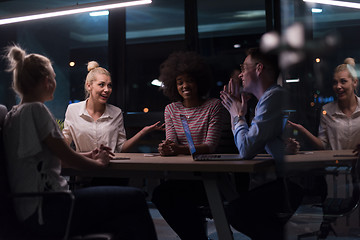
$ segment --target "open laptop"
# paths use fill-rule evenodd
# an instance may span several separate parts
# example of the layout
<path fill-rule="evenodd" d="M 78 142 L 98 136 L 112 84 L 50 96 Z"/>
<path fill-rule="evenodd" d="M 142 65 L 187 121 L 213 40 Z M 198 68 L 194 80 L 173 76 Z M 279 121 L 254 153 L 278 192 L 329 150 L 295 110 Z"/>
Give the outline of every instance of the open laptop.
<path fill-rule="evenodd" d="M 190 131 L 186 116 L 182 114 L 180 114 L 180 116 L 182 124 L 187 140 L 190 151 L 194 161 L 223 161 L 238 160 L 242 160 L 242 159 L 239 154 L 197 154 L 196 151 L 195 147 Z"/>

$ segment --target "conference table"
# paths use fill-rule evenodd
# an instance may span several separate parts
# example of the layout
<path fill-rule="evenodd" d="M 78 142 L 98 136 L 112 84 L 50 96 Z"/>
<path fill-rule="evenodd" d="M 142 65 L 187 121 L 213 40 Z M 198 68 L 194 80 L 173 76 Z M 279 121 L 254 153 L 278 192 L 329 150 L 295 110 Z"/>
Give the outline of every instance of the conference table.
<path fill-rule="evenodd" d="M 214 161 L 194 161 L 191 155 L 165 156 L 160 156 L 155 153 L 115 153 L 115 159 L 111 161 L 108 167 L 91 170 L 76 170 L 68 168 L 63 169 L 62 174 L 66 176 L 116 177 L 129 177 L 133 176 L 150 177 L 160 177 L 166 179 L 170 178 L 183 179 L 201 179 L 204 184 L 217 233 L 220 240 L 229 240 L 233 238 L 224 210 L 222 195 L 224 195 L 223 183 L 219 177 L 223 173 L 234 173 L 238 172 L 247 173 L 258 173 L 268 171 L 274 171 L 275 161 L 267 154 L 258 154 L 254 159 L 248 160 Z M 306 171 L 313 168 L 323 168 L 327 166 L 340 165 L 348 165 L 358 158 L 349 150 L 343 151 L 319 151 L 299 152 L 299 154 L 285 156 L 284 164 L 285 170 L 290 172 L 299 171 Z"/>

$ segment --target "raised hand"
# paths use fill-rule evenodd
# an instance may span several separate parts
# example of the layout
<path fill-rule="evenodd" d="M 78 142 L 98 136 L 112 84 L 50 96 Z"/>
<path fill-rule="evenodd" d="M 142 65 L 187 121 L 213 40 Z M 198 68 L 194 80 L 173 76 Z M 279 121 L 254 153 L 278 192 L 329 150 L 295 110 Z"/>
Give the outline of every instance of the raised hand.
<path fill-rule="evenodd" d="M 301 132 L 303 132 L 304 127 L 300 124 L 295 123 L 288 120 L 287 123 L 288 126 L 292 127 L 297 130 Z"/>
<path fill-rule="evenodd" d="M 233 97 L 239 100 L 241 100 L 242 87 L 241 86 L 239 82 L 237 82 L 232 78 L 231 77 L 227 86 L 227 93 L 228 93 Z M 225 92 L 225 87 L 224 90 Z"/>
<path fill-rule="evenodd" d="M 143 131 L 144 134 L 150 133 L 150 132 L 158 130 L 159 131 L 164 131 L 165 129 L 165 123 L 161 124 L 160 125 L 160 121 L 156 122 L 155 124 L 148 126 L 144 127 L 142 131 Z"/>
<path fill-rule="evenodd" d="M 250 99 L 243 93 L 241 94 L 241 98 L 236 98 L 227 92 L 225 91 L 221 91 L 220 94 L 220 98 L 222 99 L 222 103 L 224 107 L 228 110 L 232 117 L 237 116 L 245 116 L 247 112 L 247 101 Z"/>

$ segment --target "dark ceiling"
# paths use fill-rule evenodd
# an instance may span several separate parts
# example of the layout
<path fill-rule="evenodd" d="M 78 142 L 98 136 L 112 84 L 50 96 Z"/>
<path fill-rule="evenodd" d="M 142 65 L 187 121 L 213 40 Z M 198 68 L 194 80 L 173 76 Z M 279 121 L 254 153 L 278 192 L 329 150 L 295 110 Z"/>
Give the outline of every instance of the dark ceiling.
<path fill-rule="evenodd" d="M 209 32 L 233 35 L 234 31 L 243 32 L 259 32 L 258 28 L 262 27 L 261 31 L 264 31 L 265 21 L 265 10 L 264 0 L 241 1 L 227 0 L 222 0 L 221 3 L 216 0 L 198 0 L 198 6 L 199 30 L 200 34 L 205 34 Z M 180 35 L 184 33 L 184 0 L 153 0 L 151 4 L 126 8 L 127 39 L 132 39 L 158 37 L 162 37 L 176 35 Z M 71 23 L 65 27 L 71 28 L 71 37 L 75 40 L 80 42 L 105 40 L 107 36 L 107 17 L 91 17 L 87 14 L 79 14 L 74 17 L 67 17 Z M 0 18 L 11 15 L 62 7 L 99 1 L 79 0 L 75 1 L 71 0 L 37 0 L 33 1 L 25 0 L 0 0 Z"/>
<path fill-rule="evenodd" d="M 209 33 L 213 34 L 232 35 L 236 32 L 240 34 L 252 33 L 262 31 L 265 24 L 265 0 L 254 0 L 250 1 L 236 0 L 198 0 L 199 33 L 204 34 Z M 184 0 L 153 0 L 152 4 L 127 8 L 127 39 L 132 39 L 158 37 L 176 35 L 181 35 L 184 31 Z M 71 22 L 70 26 L 71 38 L 78 42 L 101 41 L 107 39 L 107 17 L 101 17 L 94 18 L 86 14 L 79 14 L 74 17 L 69 17 Z M 35 0 L 31 1 L 27 0 L 0 0 L 0 18 L 11 15 L 62 7 L 93 2 L 102 2 L 95 0 Z M 358 10 L 340 7 L 333 7 L 324 5 L 318 6 L 324 9 L 322 14 L 313 14 L 316 27 L 318 32 L 325 31 L 332 27 L 348 26 L 360 19 L 360 15 Z M 286 16 L 288 10 L 283 10 Z"/>

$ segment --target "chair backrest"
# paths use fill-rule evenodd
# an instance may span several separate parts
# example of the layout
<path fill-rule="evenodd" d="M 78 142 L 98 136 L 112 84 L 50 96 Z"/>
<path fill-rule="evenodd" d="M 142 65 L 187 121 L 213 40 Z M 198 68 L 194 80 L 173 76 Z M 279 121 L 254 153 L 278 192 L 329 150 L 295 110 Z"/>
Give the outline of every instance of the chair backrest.
<path fill-rule="evenodd" d="M 3 136 L 2 136 L 4 120 L 7 113 L 7 109 L 4 105 L 0 105 L 0 237 L 6 237 L 8 233 L 12 232 L 13 230 L 14 223 L 17 221 L 15 216 L 13 207 L 11 199 L 8 196 L 10 192 L 9 182 L 7 176 L 5 156 L 5 151 L 3 141 Z"/>
<path fill-rule="evenodd" d="M 0 106 L 0 193 L 2 194 L 9 193 L 9 188 L 6 171 L 5 152 L 4 150 L 3 137 L 2 135 L 3 129 L 4 120 L 7 113 L 7 110 L 5 106 L 1 105 Z"/>
<path fill-rule="evenodd" d="M 330 218 L 335 217 L 339 217 L 347 215 L 351 213 L 358 207 L 360 199 L 359 172 L 359 156 L 356 161 L 355 160 L 351 168 L 352 186 L 353 187 L 352 194 L 350 197 L 341 199 L 339 198 L 328 198 L 324 201 L 323 206 L 324 218 L 328 217 Z"/>

